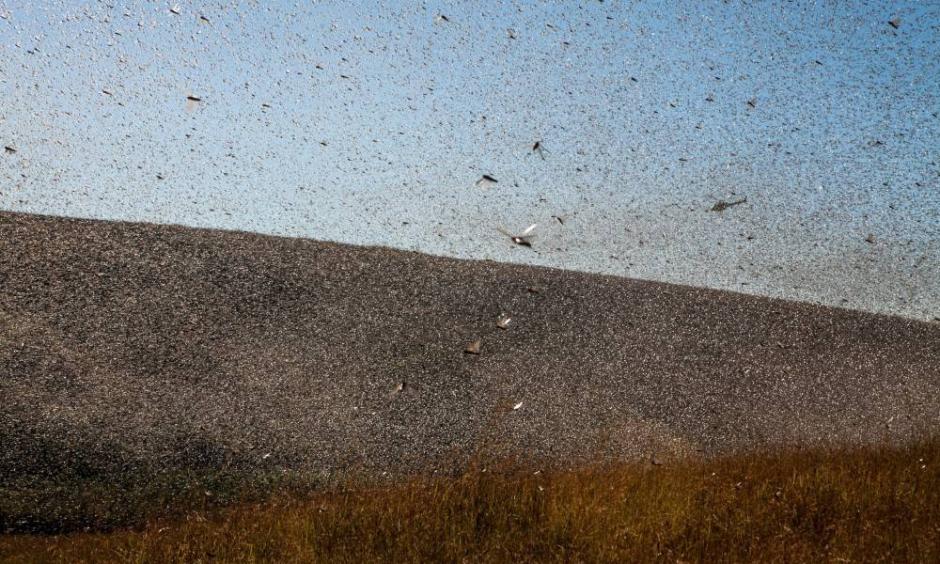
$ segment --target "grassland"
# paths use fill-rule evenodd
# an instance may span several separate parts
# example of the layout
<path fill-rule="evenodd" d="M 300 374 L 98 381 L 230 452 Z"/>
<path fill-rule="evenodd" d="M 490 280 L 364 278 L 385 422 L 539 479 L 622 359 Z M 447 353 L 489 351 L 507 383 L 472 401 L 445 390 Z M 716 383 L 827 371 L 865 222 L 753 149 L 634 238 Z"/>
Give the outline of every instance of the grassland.
<path fill-rule="evenodd" d="M 0 214 L 0 562 L 599 561 L 940 561 L 940 441 L 940 403 L 940 324 L 671 284 L 484 261 L 462 261 L 389 249 L 169 226 Z M 468 342 L 482 341 L 481 354 L 464 354 Z M 509 327 L 496 326 L 505 314 L 514 319 Z"/>
<path fill-rule="evenodd" d="M 347 484 L 344 488 L 305 495 L 278 495 L 258 503 L 189 512 L 173 519 L 155 519 L 140 527 L 103 533 L 85 532 L 62 535 L 7 535 L 0 538 L 0 560 L 12 562 L 79 562 L 104 561 L 154 562 L 461 561 L 709 562 L 728 561 L 807 562 L 940 562 L 940 440 L 931 440 L 900 448 L 875 447 L 834 450 L 820 449 L 732 456 L 715 459 L 658 464 L 623 463 L 554 472 L 478 466 L 458 477 L 417 479 L 387 486 Z"/>

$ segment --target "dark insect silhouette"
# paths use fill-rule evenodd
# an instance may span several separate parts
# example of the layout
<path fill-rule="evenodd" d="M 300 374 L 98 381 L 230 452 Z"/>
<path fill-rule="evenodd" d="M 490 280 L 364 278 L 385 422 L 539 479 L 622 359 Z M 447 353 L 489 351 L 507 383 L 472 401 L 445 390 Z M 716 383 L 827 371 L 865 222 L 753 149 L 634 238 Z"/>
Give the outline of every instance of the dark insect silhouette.
<path fill-rule="evenodd" d="M 532 147 L 532 151 L 538 153 L 543 160 L 545 159 L 544 152 L 541 141 L 537 140 L 533 145 Z"/>
<path fill-rule="evenodd" d="M 709 211 L 718 212 L 722 212 L 730 208 L 747 202 L 747 197 L 731 202 L 727 202 L 722 200 L 718 201 Z"/>
<path fill-rule="evenodd" d="M 491 175 L 487 174 L 483 174 L 475 183 L 476 186 L 485 189 L 490 188 L 493 184 L 499 183 L 497 179 Z"/>

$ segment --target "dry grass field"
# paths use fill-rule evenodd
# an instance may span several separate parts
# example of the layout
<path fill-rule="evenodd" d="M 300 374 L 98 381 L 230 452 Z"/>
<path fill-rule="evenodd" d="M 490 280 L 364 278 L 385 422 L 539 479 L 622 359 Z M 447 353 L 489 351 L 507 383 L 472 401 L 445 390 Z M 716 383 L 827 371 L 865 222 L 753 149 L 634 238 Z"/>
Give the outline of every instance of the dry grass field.
<path fill-rule="evenodd" d="M 7 562 L 272 562 L 457 561 L 694 562 L 937 562 L 940 558 L 940 441 L 932 440 L 901 448 L 864 448 L 739 455 L 707 460 L 660 464 L 618 464 L 588 467 L 578 470 L 541 472 L 477 467 L 456 478 L 422 479 L 385 487 L 356 486 L 305 496 L 279 496 L 261 503 L 192 513 L 178 519 L 154 521 L 136 530 L 54 536 L 9 535 L 0 537 L 0 560 Z"/>

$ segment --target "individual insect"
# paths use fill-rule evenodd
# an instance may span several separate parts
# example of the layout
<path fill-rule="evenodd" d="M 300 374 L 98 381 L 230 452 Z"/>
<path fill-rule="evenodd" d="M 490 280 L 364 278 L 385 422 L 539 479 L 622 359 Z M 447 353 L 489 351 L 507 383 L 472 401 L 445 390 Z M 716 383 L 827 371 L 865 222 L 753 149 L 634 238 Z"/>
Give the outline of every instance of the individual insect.
<path fill-rule="evenodd" d="M 470 343 L 465 347 L 464 352 L 466 354 L 479 355 L 481 352 L 482 344 L 482 340 L 475 340 Z"/>
<path fill-rule="evenodd" d="M 532 151 L 538 153 L 541 158 L 545 160 L 544 150 L 542 144 L 541 140 L 536 140 L 532 147 Z"/>
<path fill-rule="evenodd" d="M 475 183 L 476 186 L 485 189 L 489 188 L 498 183 L 497 179 L 491 175 L 487 174 L 483 174 Z"/>
<path fill-rule="evenodd" d="M 722 200 L 718 201 L 709 211 L 718 212 L 722 212 L 729 208 L 748 202 L 746 197 L 732 202 L 727 202 Z"/>
<path fill-rule="evenodd" d="M 498 328 L 506 330 L 513 319 L 509 315 L 503 314 L 497 319 L 496 324 Z"/>
<path fill-rule="evenodd" d="M 498 226 L 497 230 L 511 239 L 513 243 L 521 246 L 530 247 L 532 246 L 531 241 L 534 237 L 532 232 L 538 224 L 532 224 L 521 233 L 519 234 L 513 234 Z"/>

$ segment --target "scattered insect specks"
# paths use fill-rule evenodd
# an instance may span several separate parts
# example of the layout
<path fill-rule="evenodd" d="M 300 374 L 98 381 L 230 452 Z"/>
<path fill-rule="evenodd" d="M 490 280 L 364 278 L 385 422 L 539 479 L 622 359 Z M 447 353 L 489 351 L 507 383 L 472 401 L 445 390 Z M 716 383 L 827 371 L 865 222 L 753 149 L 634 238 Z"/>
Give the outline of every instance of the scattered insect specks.
<path fill-rule="evenodd" d="M 464 354 L 478 355 L 481 353 L 482 345 L 482 341 L 478 339 L 467 344 L 464 350 Z"/>
<path fill-rule="evenodd" d="M 507 28 L 507 35 L 509 39 L 516 39 L 517 37 L 515 30 L 511 28 Z"/>

